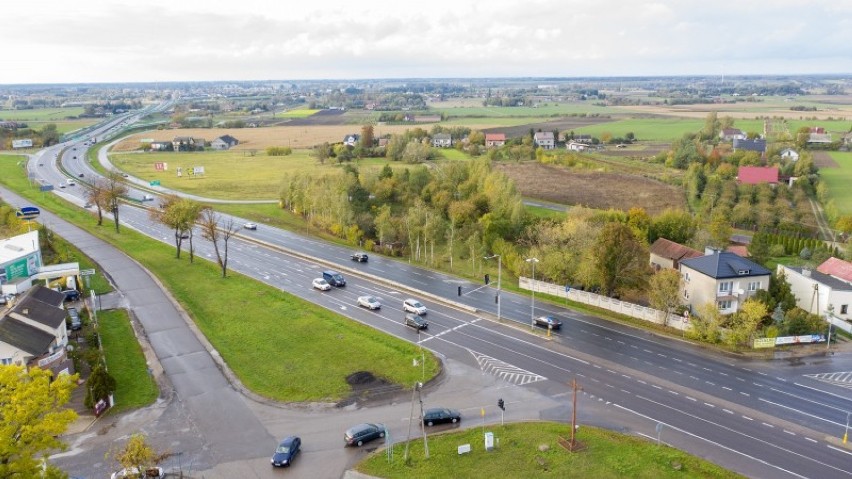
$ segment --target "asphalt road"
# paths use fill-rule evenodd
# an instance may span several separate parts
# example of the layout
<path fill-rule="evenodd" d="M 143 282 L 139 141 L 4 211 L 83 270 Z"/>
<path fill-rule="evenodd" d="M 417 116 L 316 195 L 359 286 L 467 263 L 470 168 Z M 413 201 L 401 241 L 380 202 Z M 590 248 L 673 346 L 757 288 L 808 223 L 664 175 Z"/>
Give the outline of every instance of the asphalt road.
<path fill-rule="evenodd" d="M 527 333 L 531 304 L 526 296 L 503 292 L 502 316 L 515 327 L 493 323 L 495 290 L 378 256 L 367 263 L 348 262 L 350 250 L 260 225 L 258 231 L 243 231 L 246 240 L 233 243 L 232 268 L 410 341 L 418 341 L 417 333 L 401 325 L 400 301 L 412 292 L 395 286 L 402 285 L 429 293 L 422 298 L 429 308 L 430 331 L 419 338 L 422 344 L 433 351 L 502 378 L 505 382 L 553 396 L 566 393 L 569 380 L 579 379 L 587 396 L 603 401 L 609 408 L 632 416 L 638 433 L 654 436 L 660 423 L 670 443 L 754 477 L 849 477 L 852 473 L 852 455 L 838 444 L 852 400 L 843 383 L 821 382 L 819 375 L 852 369 L 849 355 L 807 359 L 794 363 L 764 363 L 725 358 L 676 341 L 662 339 L 553 306 L 537 304 L 536 314 L 551 313 L 563 319 L 565 326 L 551 340 Z M 313 259 L 336 265 L 348 275 L 349 287 L 324 293 L 310 289 L 310 281 L 324 268 Z M 171 244 L 171 232 L 150 223 L 144 210 L 123 206 L 121 216 L 129 226 Z M 366 293 L 377 295 L 386 306 L 379 313 L 354 307 L 356 296 Z M 426 299 L 430 297 L 443 297 L 490 313 L 483 316 Z M 197 254 L 211 258 L 210 247 L 196 236 Z M 45 164 L 36 173 L 60 174 Z M 461 298 L 454 296 L 458 285 L 467 293 Z M 384 281 L 372 281 L 358 273 L 381 277 Z"/>

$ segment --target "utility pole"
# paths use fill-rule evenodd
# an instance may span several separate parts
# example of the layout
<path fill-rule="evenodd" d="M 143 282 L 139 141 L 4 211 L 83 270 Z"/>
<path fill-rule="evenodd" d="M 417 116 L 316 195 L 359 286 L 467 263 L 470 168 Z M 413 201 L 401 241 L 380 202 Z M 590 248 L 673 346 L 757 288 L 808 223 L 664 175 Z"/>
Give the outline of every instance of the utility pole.
<path fill-rule="evenodd" d="M 423 434 L 424 450 L 425 458 L 428 459 L 429 457 L 429 453 L 427 437 L 426 429 L 424 421 L 424 416 L 422 394 L 422 382 L 417 384 L 418 397 L 420 405 L 420 424 Z"/>
<path fill-rule="evenodd" d="M 501 268 L 502 260 L 501 255 L 496 254 L 494 255 L 483 258 L 486 259 L 490 259 L 497 258 L 498 264 L 498 278 L 496 300 L 497 306 L 497 310 L 498 322 L 502 321 L 501 320 L 501 300 L 500 296 L 501 290 Z"/>
<path fill-rule="evenodd" d="M 406 463 L 408 459 L 408 455 L 410 440 L 410 432 L 412 424 L 412 420 L 414 404 L 414 397 L 417 390 L 417 382 L 412 391 L 411 405 L 409 419 L 409 424 L 406 442 L 406 446 L 404 454 L 404 460 Z"/>
<path fill-rule="evenodd" d="M 577 393 L 578 389 L 582 389 L 577 385 L 576 378 L 572 380 L 571 386 L 573 393 L 572 423 L 570 443 L 570 448 L 572 452 L 576 449 L 575 435 L 577 427 L 576 422 L 577 400 Z"/>

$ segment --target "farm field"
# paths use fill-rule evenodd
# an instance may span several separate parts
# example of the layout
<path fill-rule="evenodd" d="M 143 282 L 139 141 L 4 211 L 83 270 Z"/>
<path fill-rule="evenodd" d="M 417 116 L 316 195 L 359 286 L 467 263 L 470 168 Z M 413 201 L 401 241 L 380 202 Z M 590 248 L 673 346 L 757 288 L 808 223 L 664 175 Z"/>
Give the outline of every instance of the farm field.
<path fill-rule="evenodd" d="M 64 120 L 70 117 L 76 117 L 84 112 L 83 107 L 70 107 L 68 108 L 52 108 L 34 109 L 12 110 L 0 110 L 0 120 L 11 121 L 20 121 L 29 122 L 33 121 L 48 122 L 55 122 Z"/>
<path fill-rule="evenodd" d="M 521 164 L 498 163 L 497 168 L 512 178 L 522 196 L 540 199 L 560 204 L 601 209 L 617 208 L 626 211 L 635 206 L 642 207 L 651 215 L 656 215 L 668 208 L 686 209 L 686 201 L 684 193 L 681 189 L 650 179 L 640 176 L 621 173 L 577 172 L 559 167 L 530 162 Z"/>
<path fill-rule="evenodd" d="M 574 133 L 581 134 L 590 134 L 599 138 L 605 131 L 616 137 L 623 137 L 629 132 L 633 132 L 636 138 L 641 141 L 659 141 L 670 142 L 683 136 L 683 134 L 696 132 L 704 126 L 704 119 L 698 120 L 675 118 L 666 118 L 657 117 L 649 118 L 624 119 L 577 128 Z"/>
<path fill-rule="evenodd" d="M 852 152 L 831 152 L 830 155 L 836 162 L 840 168 L 824 168 L 820 170 L 821 179 L 827 183 L 830 198 L 834 203 L 839 213 L 845 215 L 852 215 L 852 191 L 849 187 L 852 182 Z"/>
<path fill-rule="evenodd" d="M 798 119 L 802 117 L 815 117 L 821 120 L 825 120 L 829 117 L 837 118 L 841 117 L 852 118 L 852 98 L 840 96 L 834 97 L 805 96 L 795 98 L 789 101 L 784 97 L 761 97 L 761 102 L 746 102 L 711 104 L 679 105 L 641 105 L 620 107 L 623 111 L 635 113 L 653 114 L 689 118 L 704 118 L 709 111 L 716 111 L 721 116 L 730 116 L 737 119 L 752 119 L 757 116 L 781 117 L 791 119 Z M 794 106 L 815 106 L 819 110 L 814 112 L 806 112 L 789 110 Z"/>
<path fill-rule="evenodd" d="M 583 113 L 588 114 L 596 113 L 604 115 L 624 112 L 617 107 L 611 107 L 595 105 L 591 102 L 561 103 L 548 103 L 535 107 L 513 107 L 481 106 L 481 101 L 479 106 L 453 107 L 444 107 L 441 102 L 430 103 L 430 111 L 439 112 L 452 117 L 486 117 L 490 118 L 509 117 L 540 117 L 557 116 Z"/>

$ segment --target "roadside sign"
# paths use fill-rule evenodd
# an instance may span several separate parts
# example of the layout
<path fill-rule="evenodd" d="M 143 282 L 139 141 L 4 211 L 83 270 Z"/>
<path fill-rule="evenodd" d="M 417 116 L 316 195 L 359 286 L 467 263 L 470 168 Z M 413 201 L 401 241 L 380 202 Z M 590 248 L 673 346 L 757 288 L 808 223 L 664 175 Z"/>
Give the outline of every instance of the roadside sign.
<path fill-rule="evenodd" d="M 41 185 L 40 187 L 40 191 L 42 192 L 46 192 L 53 191 L 54 189 L 53 185 L 49 184 L 45 185 Z"/>
<path fill-rule="evenodd" d="M 81 276 L 90 276 L 95 274 L 95 269 L 87 269 L 85 270 L 81 270 L 80 273 Z"/>
<path fill-rule="evenodd" d="M 150 187 L 151 186 L 160 186 L 160 180 L 153 180 L 149 182 Z"/>
<path fill-rule="evenodd" d="M 28 220 L 38 217 L 40 213 L 39 209 L 35 207 L 30 206 L 28 207 L 23 207 L 19 209 L 16 213 L 17 217 Z"/>

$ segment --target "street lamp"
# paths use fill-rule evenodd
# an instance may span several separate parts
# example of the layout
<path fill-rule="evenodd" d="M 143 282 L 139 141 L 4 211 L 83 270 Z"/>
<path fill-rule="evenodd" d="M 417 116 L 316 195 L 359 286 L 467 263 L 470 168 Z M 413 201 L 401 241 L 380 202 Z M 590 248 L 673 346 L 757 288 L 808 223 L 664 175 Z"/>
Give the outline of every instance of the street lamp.
<path fill-rule="evenodd" d="M 532 264 L 532 272 L 531 293 L 532 297 L 531 304 L 531 329 L 534 328 L 534 316 L 535 288 L 535 266 L 540 260 L 532 256 L 532 258 L 527 258 L 525 261 Z"/>
<path fill-rule="evenodd" d="M 495 254 L 491 256 L 484 257 L 485 260 L 497 258 L 498 262 L 498 273 L 497 296 L 496 295 L 498 323 L 501 321 L 501 302 L 500 298 L 501 286 L 501 255 Z"/>

